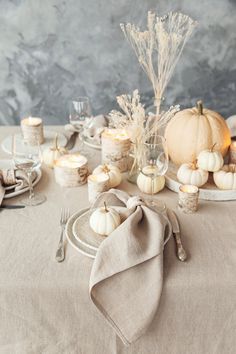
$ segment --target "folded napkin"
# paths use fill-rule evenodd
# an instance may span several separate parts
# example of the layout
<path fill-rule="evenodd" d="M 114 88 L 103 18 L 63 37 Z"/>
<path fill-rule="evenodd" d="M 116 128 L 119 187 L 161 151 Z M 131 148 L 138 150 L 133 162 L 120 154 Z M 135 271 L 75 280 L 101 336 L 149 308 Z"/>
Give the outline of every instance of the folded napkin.
<path fill-rule="evenodd" d="M 9 191 L 9 193 L 12 193 L 25 188 L 28 186 L 28 179 L 27 174 L 23 170 L 10 168 L 8 169 L 0 169 L 0 206 L 2 202 L 5 195 L 6 191 Z M 37 176 L 36 172 L 32 172 L 32 182 L 33 180 L 33 183 Z"/>
<path fill-rule="evenodd" d="M 111 191 L 100 194 L 92 207 L 97 207 L 102 204 L 106 199 L 107 205 L 120 206 L 126 206 L 128 209 L 128 216 L 123 223 L 106 238 L 100 246 L 93 264 L 90 279 L 90 296 L 94 304 L 107 320 L 114 329 L 123 342 L 128 345 L 139 338 L 146 330 L 154 318 L 159 302 L 162 290 L 163 276 L 163 253 L 164 245 L 168 240 L 171 235 L 171 227 L 168 219 L 147 207 L 140 197 L 130 197 L 127 193 L 114 189 L 109 190 Z"/>
<path fill-rule="evenodd" d="M 92 140 L 94 143 L 99 144 L 101 143 L 101 135 L 104 130 L 108 125 L 108 121 L 106 117 L 102 115 L 99 115 L 94 117 L 88 118 L 85 119 L 84 124 L 82 124 L 83 136 Z M 79 129 L 71 124 L 66 124 L 64 129 L 71 133 L 76 132 L 80 132 L 80 129 Z"/>

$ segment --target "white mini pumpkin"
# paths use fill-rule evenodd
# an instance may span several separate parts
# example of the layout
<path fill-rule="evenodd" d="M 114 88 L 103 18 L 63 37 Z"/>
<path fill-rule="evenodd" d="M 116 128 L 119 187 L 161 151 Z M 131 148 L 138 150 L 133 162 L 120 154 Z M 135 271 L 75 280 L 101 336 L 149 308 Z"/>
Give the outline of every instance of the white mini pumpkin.
<path fill-rule="evenodd" d="M 220 170 L 224 163 L 224 161 L 221 152 L 217 151 L 213 151 L 215 145 L 213 145 L 211 149 L 207 150 L 203 150 L 198 156 L 197 160 L 198 162 L 198 166 L 202 169 L 206 171 L 213 172 Z"/>
<path fill-rule="evenodd" d="M 192 163 L 186 163 L 181 165 L 178 170 L 177 175 L 178 180 L 183 184 L 187 184 L 194 185 L 198 187 L 202 186 L 207 182 L 209 174 L 208 172 L 201 169 L 196 166 L 196 162 Z"/>
<path fill-rule="evenodd" d="M 43 161 L 45 165 L 51 168 L 55 167 L 54 166 L 54 161 L 56 160 L 63 155 L 66 154 L 67 150 L 64 148 L 58 146 L 58 134 L 57 134 L 54 141 L 54 145 L 52 147 L 46 148 L 43 152 Z"/>
<path fill-rule="evenodd" d="M 118 167 L 108 164 L 103 164 L 105 165 L 100 165 L 95 168 L 93 172 L 95 175 L 103 173 L 103 174 L 107 174 L 109 178 L 109 187 L 112 188 L 116 187 L 121 183 L 122 179 L 122 175 Z"/>
<path fill-rule="evenodd" d="M 236 165 L 234 164 L 228 164 L 230 165 L 225 165 L 218 171 L 213 173 L 213 178 L 216 185 L 219 189 L 228 190 L 235 190 L 236 188 Z"/>
<path fill-rule="evenodd" d="M 104 202 L 104 207 L 98 208 L 94 211 L 90 217 L 89 223 L 93 231 L 99 234 L 104 236 L 108 236 L 111 233 L 120 225 L 121 221 L 119 213 L 114 209 L 106 206 Z"/>
<path fill-rule="evenodd" d="M 141 172 L 140 172 L 137 179 L 137 185 L 141 191 L 147 194 L 153 194 L 157 193 L 163 189 L 165 185 L 165 178 L 164 176 L 160 176 L 154 177 L 153 182 L 151 177 L 146 175 Z M 153 192 L 152 189 L 152 182 L 153 184 Z"/>

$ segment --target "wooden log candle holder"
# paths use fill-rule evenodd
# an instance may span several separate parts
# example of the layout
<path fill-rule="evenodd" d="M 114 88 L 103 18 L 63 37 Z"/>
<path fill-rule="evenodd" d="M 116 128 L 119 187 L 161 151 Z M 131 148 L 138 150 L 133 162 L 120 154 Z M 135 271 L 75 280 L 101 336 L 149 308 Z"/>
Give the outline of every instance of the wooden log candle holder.
<path fill-rule="evenodd" d="M 88 198 L 90 203 L 94 203 L 99 194 L 108 190 L 109 188 L 109 177 L 107 174 L 101 173 L 102 174 L 92 175 L 88 176 Z"/>
<path fill-rule="evenodd" d="M 24 140 L 31 145 L 35 145 L 44 143 L 43 123 L 41 118 L 35 117 L 28 117 L 30 118 L 25 118 L 21 120 L 21 127 Z"/>
<path fill-rule="evenodd" d="M 110 164 L 115 166 L 119 168 L 121 172 L 125 172 L 129 169 L 130 165 L 130 156 L 129 152 L 130 152 L 131 143 L 129 138 L 124 130 L 118 129 L 106 129 L 102 134 L 102 164 Z"/>
<path fill-rule="evenodd" d="M 54 168 L 54 173 L 56 182 L 60 185 L 64 187 L 74 187 L 82 185 L 87 182 L 88 172 L 88 163 L 87 158 L 79 154 L 68 154 L 62 156 L 57 160 L 55 161 Z"/>
<path fill-rule="evenodd" d="M 198 204 L 199 190 L 197 186 L 191 185 L 181 185 L 179 188 L 179 203 L 178 205 L 180 210 L 185 213 L 190 214 L 196 212 L 198 208 Z"/>

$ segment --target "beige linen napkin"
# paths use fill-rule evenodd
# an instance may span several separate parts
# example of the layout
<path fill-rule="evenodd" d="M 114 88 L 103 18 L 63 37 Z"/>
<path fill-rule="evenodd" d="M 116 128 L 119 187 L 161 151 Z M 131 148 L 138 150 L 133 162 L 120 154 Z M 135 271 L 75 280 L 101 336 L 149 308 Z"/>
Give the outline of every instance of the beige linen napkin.
<path fill-rule="evenodd" d="M 131 197 L 126 193 L 119 190 L 112 189 L 108 192 L 102 193 L 95 202 L 94 207 L 102 204 L 104 200 L 110 205 L 126 206 L 129 214 L 125 221 L 104 240 L 100 246 L 93 264 L 90 279 L 90 295 L 93 302 L 115 330 L 117 334 L 126 345 L 128 345 L 139 338 L 146 330 L 154 318 L 159 302 L 162 290 L 163 276 L 163 258 L 164 238 L 167 241 L 171 235 L 171 227 L 169 222 L 166 218 L 147 207 L 140 197 Z"/>
<path fill-rule="evenodd" d="M 27 187 L 28 185 L 28 178 L 26 172 L 23 171 L 18 169 L 16 170 L 12 168 L 10 169 L 0 169 L 0 205 L 1 205 L 5 194 L 7 189 L 11 192 L 15 192 L 22 189 Z M 32 180 L 34 183 L 34 181 L 37 176 L 36 172 L 32 172 Z"/>

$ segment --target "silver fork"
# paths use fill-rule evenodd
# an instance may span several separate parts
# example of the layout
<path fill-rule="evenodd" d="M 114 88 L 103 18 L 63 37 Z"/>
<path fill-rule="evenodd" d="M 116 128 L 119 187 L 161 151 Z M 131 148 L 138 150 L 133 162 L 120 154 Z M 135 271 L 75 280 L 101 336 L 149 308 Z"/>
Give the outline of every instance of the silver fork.
<path fill-rule="evenodd" d="M 61 229 L 61 233 L 59 242 L 58 247 L 56 253 L 56 257 L 55 257 L 57 262 L 62 262 L 65 258 L 64 243 L 64 239 L 63 241 L 64 235 L 65 227 L 70 215 L 69 209 L 67 208 L 62 208 L 61 213 L 60 223 Z"/>

